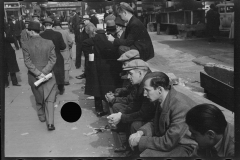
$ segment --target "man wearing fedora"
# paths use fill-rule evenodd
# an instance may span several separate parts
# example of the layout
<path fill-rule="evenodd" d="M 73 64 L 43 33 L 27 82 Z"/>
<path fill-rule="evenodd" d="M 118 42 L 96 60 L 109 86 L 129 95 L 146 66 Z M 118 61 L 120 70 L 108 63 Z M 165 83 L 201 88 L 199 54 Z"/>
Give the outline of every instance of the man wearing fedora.
<path fill-rule="evenodd" d="M 114 14 L 112 9 L 111 7 L 108 11 L 108 16 L 105 17 L 105 22 L 106 24 L 108 20 L 115 20 L 116 16 Z"/>
<path fill-rule="evenodd" d="M 65 50 L 66 48 L 66 44 L 65 44 L 61 33 L 54 31 L 52 27 L 53 23 L 52 19 L 51 18 L 47 18 L 43 21 L 43 25 L 45 25 L 45 31 L 40 34 L 41 37 L 45 39 L 52 40 L 54 45 L 55 45 L 55 51 L 57 59 L 56 63 L 53 68 L 53 72 L 54 72 L 56 78 L 56 82 L 58 86 L 59 91 L 61 96 L 63 94 L 65 90 L 64 85 L 64 59 L 60 51 L 61 50 Z"/>
<path fill-rule="evenodd" d="M 115 48 L 112 43 L 108 41 L 104 30 L 101 29 L 96 31 L 97 34 L 93 37 L 85 40 L 82 45 L 83 46 L 83 50 L 85 54 L 90 54 L 94 53 L 94 59 L 88 61 L 88 65 L 86 69 L 86 79 L 85 94 L 89 95 L 94 96 L 95 104 L 95 109 L 99 117 L 106 115 L 108 113 L 103 111 L 103 106 L 102 102 L 105 98 L 105 94 L 110 91 L 114 92 L 113 91 L 117 88 L 120 87 L 122 83 L 119 74 L 121 71 L 121 63 L 117 61 L 118 55 L 116 46 Z M 91 49 L 91 48 L 93 47 L 93 53 Z"/>
<path fill-rule="evenodd" d="M 128 50 L 132 49 L 136 49 L 138 50 L 140 54 L 140 58 L 146 61 L 154 57 L 154 51 L 151 39 L 147 31 L 147 30 L 139 19 L 134 16 L 134 11 L 131 6 L 127 3 L 123 2 L 122 1 L 117 9 L 117 11 L 122 20 L 123 20 L 128 23 L 127 24 L 125 32 L 125 39 L 114 38 L 112 35 L 108 36 L 108 40 L 112 42 L 116 46 L 124 46 L 128 47 Z"/>
<path fill-rule="evenodd" d="M 46 121 L 47 125 L 49 131 L 55 130 L 54 123 L 54 103 L 56 99 L 56 82 L 54 74 L 51 78 L 47 80 L 45 76 L 50 73 L 52 73 L 53 66 L 55 65 L 56 61 L 55 47 L 52 41 L 44 39 L 39 35 L 40 29 L 40 23 L 35 21 L 30 21 L 28 28 L 30 36 L 31 36 L 31 40 L 23 43 L 23 49 L 24 62 L 28 70 L 28 81 L 35 98 L 36 102 L 36 108 L 39 119 L 42 123 Z M 37 87 L 34 84 L 37 80 L 45 77 L 46 81 Z"/>
<path fill-rule="evenodd" d="M 90 12 L 90 22 L 94 24 L 97 29 L 97 24 L 99 24 L 99 21 L 97 17 L 96 18 L 96 13 L 95 9 L 92 9 Z"/>
<path fill-rule="evenodd" d="M 22 35 L 20 35 L 23 28 L 22 29 L 22 25 L 18 19 L 13 16 L 15 15 L 11 15 L 12 22 L 11 20 L 10 25 L 10 27 L 11 31 L 14 36 L 14 44 L 16 48 L 16 50 L 19 50 L 19 46 L 20 45 L 21 48 L 21 39 L 20 41 L 21 36 Z M 19 44 L 18 46 L 18 42 Z"/>
<path fill-rule="evenodd" d="M 25 28 L 26 29 L 22 30 L 21 35 L 21 42 L 24 43 L 24 42 L 29 40 L 30 38 L 30 34 L 28 32 L 28 26 L 30 21 L 29 20 L 25 20 Z"/>
<path fill-rule="evenodd" d="M 70 36 L 68 31 L 63 29 L 62 29 L 61 25 L 61 21 L 59 20 L 55 20 L 53 25 L 55 29 L 55 31 L 60 32 L 62 35 L 64 42 L 66 46 L 66 49 L 64 50 L 60 50 L 62 55 L 64 59 L 64 64 L 65 76 L 64 83 L 65 85 L 69 85 L 70 84 L 69 81 L 69 72 L 71 68 L 72 61 L 71 61 L 72 59 L 70 49 L 71 49 L 73 45 L 73 41 Z"/>

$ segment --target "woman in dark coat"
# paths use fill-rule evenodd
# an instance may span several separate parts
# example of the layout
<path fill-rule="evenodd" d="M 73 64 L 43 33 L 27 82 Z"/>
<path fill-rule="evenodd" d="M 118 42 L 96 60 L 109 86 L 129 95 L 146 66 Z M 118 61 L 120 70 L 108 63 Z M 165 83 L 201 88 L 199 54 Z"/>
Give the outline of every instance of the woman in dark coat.
<path fill-rule="evenodd" d="M 40 33 L 40 36 L 45 39 L 52 40 L 55 46 L 55 51 L 57 58 L 57 60 L 54 66 L 53 71 L 55 75 L 56 79 L 56 82 L 61 95 L 63 94 L 65 89 L 64 88 L 64 77 L 65 79 L 64 73 L 65 75 L 64 66 L 64 60 L 62 55 L 60 51 L 60 50 L 64 50 L 66 47 L 62 36 L 61 33 L 57 32 L 52 29 L 52 26 L 53 22 L 51 18 L 46 18 L 44 22 L 43 21 L 43 26 L 45 23 L 46 29 L 44 32 Z"/>
<path fill-rule="evenodd" d="M 90 49 L 88 49 L 93 47 L 94 57 L 94 61 L 89 61 L 88 64 L 86 75 L 86 79 L 85 94 L 89 95 L 94 96 L 95 100 L 95 109 L 97 113 L 97 116 L 102 116 L 107 114 L 103 111 L 102 100 L 105 99 L 105 94 L 109 92 L 110 91 L 114 92 L 115 89 L 121 86 L 122 82 L 122 81 L 119 75 L 122 69 L 121 66 L 121 62 L 117 61 L 117 57 L 118 59 L 119 57 L 116 46 L 115 48 L 112 43 L 108 41 L 107 37 L 104 30 L 98 30 L 96 36 L 85 40 L 82 45 L 83 47 L 83 52 L 86 54 L 91 54 L 91 50 Z"/>
<path fill-rule="evenodd" d="M 4 65 L 5 87 L 7 87 L 9 86 L 8 75 L 10 71 L 10 75 L 13 87 L 14 86 L 20 86 L 22 85 L 18 84 L 17 78 L 15 73 L 20 71 L 19 68 L 16 58 L 15 50 L 12 48 L 11 43 L 14 43 L 14 38 L 12 34 L 11 34 L 7 28 L 6 27 L 5 30 L 5 34 L 3 43 L 4 49 L 3 59 Z M 6 26 L 7 27 L 7 24 L 5 24 Z"/>

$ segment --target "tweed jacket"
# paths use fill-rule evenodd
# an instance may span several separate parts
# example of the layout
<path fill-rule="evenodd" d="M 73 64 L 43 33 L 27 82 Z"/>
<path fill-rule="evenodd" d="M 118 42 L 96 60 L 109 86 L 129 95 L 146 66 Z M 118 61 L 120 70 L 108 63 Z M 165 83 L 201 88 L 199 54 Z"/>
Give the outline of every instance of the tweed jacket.
<path fill-rule="evenodd" d="M 86 25 L 85 26 L 85 31 L 89 36 L 90 38 L 94 37 L 96 29 L 95 25 L 90 22 Z"/>
<path fill-rule="evenodd" d="M 132 16 L 128 23 L 126 27 L 124 39 L 116 38 L 115 39 L 113 43 L 114 45 L 119 46 L 127 46 L 131 48 L 137 49 L 139 51 L 140 57 L 142 60 L 146 61 L 154 57 L 154 51 L 152 42 L 147 30 L 140 20 L 134 16 Z"/>
<path fill-rule="evenodd" d="M 23 31 L 22 29 L 21 36 L 21 42 L 24 43 L 24 42 L 29 40 L 30 38 L 30 36 L 26 30 L 25 28 Z"/>
<path fill-rule="evenodd" d="M 158 104 L 153 122 L 150 122 L 146 124 L 139 129 L 145 133 L 140 139 L 138 147 L 140 151 L 144 151 L 145 149 L 149 149 L 163 151 L 168 152 L 170 151 L 179 145 L 197 145 L 197 143 L 190 138 L 191 134 L 185 121 L 185 116 L 188 110 L 196 105 L 196 103 L 190 99 L 190 98 L 183 94 L 178 92 L 172 87 L 169 92 L 162 105 Z"/>

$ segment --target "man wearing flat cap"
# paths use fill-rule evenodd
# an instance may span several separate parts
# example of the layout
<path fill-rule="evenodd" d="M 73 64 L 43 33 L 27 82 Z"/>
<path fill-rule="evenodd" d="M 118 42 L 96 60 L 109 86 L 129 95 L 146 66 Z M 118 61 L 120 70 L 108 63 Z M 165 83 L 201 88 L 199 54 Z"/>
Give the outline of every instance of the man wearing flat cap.
<path fill-rule="evenodd" d="M 113 104 L 113 110 L 115 113 L 107 117 L 110 123 L 115 125 L 120 124 L 122 125 L 128 137 L 131 133 L 135 131 L 143 125 L 148 122 L 154 117 L 155 109 L 154 105 L 145 97 L 144 98 L 143 82 L 142 84 L 143 80 L 151 71 L 150 71 L 147 63 L 140 59 L 135 59 L 128 62 L 123 65 L 123 70 L 127 71 L 128 73 L 128 78 L 134 86 L 135 85 L 136 85 L 136 89 L 135 94 L 133 100 L 133 102 L 127 105 L 128 109 L 129 110 L 122 109 L 124 106 L 116 102 L 114 106 Z M 125 144 L 125 145 L 115 149 L 115 152 L 126 152 L 126 156 L 129 156 L 129 152 L 131 152 L 131 150 L 128 144 L 129 143 Z M 112 99 L 108 99 L 108 101 L 115 101 Z"/>
<path fill-rule="evenodd" d="M 140 54 L 140 58 L 146 61 L 154 57 L 154 51 L 151 39 L 146 29 L 141 21 L 133 15 L 133 11 L 132 7 L 128 4 L 122 1 L 117 9 L 117 11 L 122 20 L 123 20 L 127 23 L 125 33 L 125 39 L 114 38 L 112 35 L 108 36 L 108 40 L 112 42 L 116 46 L 124 46 L 128 47 L 128 50 L 132 49 L 136 49 L 138 50 Z"/>
<path fill-rule="evenodd" d="M 161 72 L 152 72 L 155 74 L 149 74 L 149 76 L 144 79 L 144 94 L 151 102 L 155 103 L 156 109 L 154 119 L 153 121 L 147 123 L 143 126 L 134 132 L 132 134 L 129 139 L 130 146 L 135 149 L 141 151 L 140 157 L 187 157 L 191 156 L 197 144 L 192 138 L 191 134 L 185 121 L 185 116 L 188 111 L 197 104 L 187 96 L 175 90 L 173 86 L 170 85 L 170 79 L 165 73 Z"/>
<path fill-rule="evenodd" d="M 65 50 L 66 48 L 66 44 L 65 44 L 61 33 L 54 31 L 52 27 L 53 23 L 52 19 L 51 18 L 47 18 L 43 21 L 43 25 L 45 25 L 45 31 L 40 34 L 41 37 L 45 39 L 52 40 L 54 45 L 55 45 L 55 51 L 57 58 L 56 64 L 54 66 L 53 71 L 56 77 L 56 83 L 57 83 L 60 95 L 62 95 L 63 94 L 65 90 L 64 85 L 65 84 L 64 81 L 65 74 L 64 69 L 64 59 L 60 51 L 61 50 Z"/>
<path fill-rule="evenodd" d="M 31 40 L 24 42 L 22 50 L 23 50 L 24 62 L 28 70 L 28 81 L 35 98 L 36 102 L 36 107 L 38 116 L 41 123 L 46 121 L 49 132 L 55 129 L 54 124 L 54 103 L 56 99 L 56 82 L 54 74 L 51 78 L 42 83 L 37 87 L 33 83 L 42 78 L 46 79 L 46 74 L 52 73 L 53 67 L 55 65 L 56 61 L 55 47 L 52 41 L 44 39 L 39 35 L 40 29 L 40 23 L 35 21 L 31 21 L 28 27 L 28 31 L 31 37 Z"/>
<path fill-rule="evenodd" d="M 114 92 L 114 90 L 122 85 L 122 81 L 119 76 L 119 75 L 121 71 L 121 62 L 117 61 L 117 59 L 119 56 L 117 52 L 117 48 L 110 42 L 108 41 L 104 30 L 101 29 L 96 31 L 97 34 L 93 37 L 85 40 L 82 45 L 84 54 L 94 54 L 94 60 L 92 61 L 88 61 L 88 65 L 86 69 L 86 79 L 85 94 L 89 95 L 94 96 L 95 104 L 95 109 L 97 113 L 97 116 L 102 116 L 107 114 L 107 113 L 103 111 L 103 106 L 102 102 L 105 98 L 105 94 L 110 91 Z M 116 28 L 114 29 L 115 25 L 112 26 L 107 28 L 107 32 L 112 32 L 115 30 L 116 33 Z M 94 47 L 93 51 L 88 48 L 90 48 Z"/>

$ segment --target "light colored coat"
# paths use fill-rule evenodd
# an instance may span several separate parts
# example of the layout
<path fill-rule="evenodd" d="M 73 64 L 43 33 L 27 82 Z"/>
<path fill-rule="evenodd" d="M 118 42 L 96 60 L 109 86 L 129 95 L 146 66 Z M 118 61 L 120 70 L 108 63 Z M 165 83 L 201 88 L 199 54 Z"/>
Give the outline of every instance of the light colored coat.
<path fill-rule="evenodd" d="M 66 49 L 62 50 L 60 50 L 61 53 L 64 59 L 64 70 L 70 70 L 71 68 L 72 60 L 71 49 L 73 45 L 73 41 L 71 37 L 70 36 L 68 31 L 61 28 L 62 27 L 57 26 L 55 29 L 55 31 L 60 32 L 62 35 L 64 42 L 66 45 Z"/>

